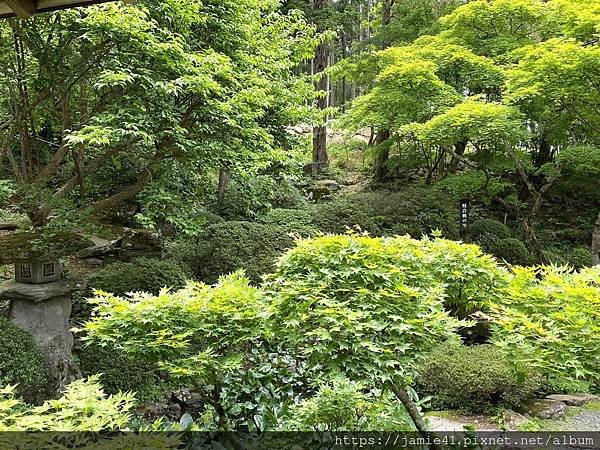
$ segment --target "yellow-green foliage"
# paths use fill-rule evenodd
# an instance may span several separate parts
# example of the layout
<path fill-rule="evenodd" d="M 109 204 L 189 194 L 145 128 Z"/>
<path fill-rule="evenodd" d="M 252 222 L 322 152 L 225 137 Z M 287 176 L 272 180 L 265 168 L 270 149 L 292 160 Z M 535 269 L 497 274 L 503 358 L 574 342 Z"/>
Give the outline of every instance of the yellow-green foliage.
<path fill-rule="evenodd" d="M 160 363 L 174 376 L 212 384 L 230 368 L 239 364 L 243 347 L 262 335 L 268 308 L 261 295 L 259 290 L 248 285 L 248 279 L 238 272 L 223 278 L 213 287 L 200 283 L 191 283 L 185 288 L 176 292 L 162 291 L 158 296 L 139 294 L 127 299 L 100 292 L 94 301 L 96 305 L 92 319 L 86 323 L 87 340 L 132 354 L 143 355 L 147 361 Z"/>
<path fill-rule="evenodd" d="M 126 430 L 129 419 L 129 412 L 134 404 L 134 397 L 130 394 L 121 394 L 106 396 L 102 390 L 97 377 L 91 377 L 87 380 L 77 380 L 69 385 L 66 392 L 60 399 L 46 401 L 42 406 L 30 407 L 15 397 L 15 391 L 13 386 L 8 386 L 0 389 L 0 431 L 97 431 Z"/>
<path fill-rule="evenodd" d="M 408 237 L 380 238 L 350 234 L 325 236 L 301 241 L 281 259 L 277 271 L 267 279 L 266 288 L 273 299 L 275 312 L 272 324 L 278 337 L 305 355 L 309 361 L 323 365 L 328 370 L 340 370 L 355 377 L 382 380 L 411 378 L 416 363 L 425 353 L 442 340 L 456 338 L 454 331 L 462 324 L 448 315 L 444 301 L 467 310 L 477 306 L 502 275 L 492 258 L 482 254 L 478 247 L 440 239 L 415 240 Z"/>
<path fill-rule="evenodd" d="M 559 390 L 577 389 L 586 390 L 593 384 L 600 384 L 600 269 L 589 268 L 573 273 L 569 269 L 552 267 L 538 268 L 514 267 L 514 275 L 498 301 L 493 304 L 493 342 L 517 364 L 538 369 L 547 376 L 550 384 Z"/>

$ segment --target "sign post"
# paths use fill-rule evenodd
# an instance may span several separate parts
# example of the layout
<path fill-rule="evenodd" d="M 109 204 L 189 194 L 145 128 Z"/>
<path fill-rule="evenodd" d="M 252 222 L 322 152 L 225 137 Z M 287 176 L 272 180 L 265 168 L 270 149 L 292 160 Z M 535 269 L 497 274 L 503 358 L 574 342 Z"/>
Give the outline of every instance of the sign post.
<path fill-rule="evenodd" d="M 463 242 L 466 242 L 468 226 L 469 226 L 470 208 L 470 199 L 461 199 L 460 202 L 459 212 L 460 230 L 460 235 Z"/>

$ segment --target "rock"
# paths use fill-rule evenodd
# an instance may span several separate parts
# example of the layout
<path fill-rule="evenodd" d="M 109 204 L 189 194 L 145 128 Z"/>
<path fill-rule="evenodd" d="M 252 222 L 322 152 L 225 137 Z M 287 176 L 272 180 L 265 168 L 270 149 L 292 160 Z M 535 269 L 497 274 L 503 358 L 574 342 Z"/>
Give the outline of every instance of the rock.
<path fill-rule="evenodd" d="M 35 343 L 44 354 L 49 373 L 54 385 L 53 390 L 56 397 L 64 392 L 68 384 L 81 377 L 80 371 L 74 362 L 72 354 L 73 336 L 70 330 L 69 319 L 71 311 L 71 301 L 70 294 L 64 282 L 57 282 L 44 285 L 24 285 L 35 289 L 28 291 L 21 287 L 15 289 L 3 289 L 0 297 L 4 296 L 7 292 L 12 293 L 8 316 L 10 321 L 31 334 Z M 24 298 L 27 293 L 31 294 L 30 299 Z M 20 283 L 4 283 L 15 285 Z M 46 292 L 38 290 L 46 288 Z M 16 291 L 19 296 L 14 296 Z"/>
<path fill-rule="evenodd" d="M 338 182 L 334 180 L 318 180 L 311 186 L 307 189 L 308 191 L 309 198 L 313 200 L 317 200 L 325 196 L 330 195 L 341 188 Z"/>
<path fill-rule="evenodd" d="M 0 264 L 26 263 L 30 261 L 48 257 L 50 255 L 54 258 L 72 255 L 83 249 L 91 246 L 93 243 L 79 234 L 66 232 L 54 234 L 50 239 L 44 236 L 33 232 L 23 232 L 19 233 L 0 234 L 0 247 L 3 251 L 0 255 Z"/>
<path fill-rule="evenodd" d="M 70 288 L 67 282 L 61 281 L 43 284 L 33 284 L 19 283 L 15 281 L 9 281 L 0 285 L 0 298 L 11 301 L 25 300 L 35 302 L 42 302 L 59 297 L 67 296 L 70 292 Z"/>
<path fill-rule="evenodd" d="M 582 406 L 588 403 L 593 401 L 600 400 L 599 396 L 588 394 L 555 394 L 545 397 L 548 399 L 565 403 L 566 405 L 573 406 Z"/>
<path fill-rule="evenodd" d="M 567 408 L 565 403 L 551 399 L 534 399 L 536 400 L 531 400 L 524 404 L 522 408 L 524 412 L 528 413 L 532 416 L 542 419 L 556 419 L 564 417 Z"/>
<path fill-rule="evenodd" d="M 19 225 L 15 224 L 5 223 L 0 223 L 0 231 L 14 231 L 19 229 Z"/>
<path fill-rule="evenodd" d="M 164 252 L 164 242 L 161 233 L 149 230 L 124 228 L 124 236 L 114 242 L 118 248 L 118 255 L 126 259 L 138 257 L 162 257 Z"/>
<path fill-rule="evenodd" d="M 505 410 L 502 414 L 502 421 L 508 431 L 516 431 L 520 425 L 524 424 L 524 423 L 528 422 L 528 418 L 512 410 Z"/>
<path fill-rule="evenodd" d="M 182 412 L 181 407 L 180 405 L 175 403 L 175 404 L 171 403 L 168 407 L 165 412 L 165 416 L 173 420 L 178 420 L 181 418 Z"/>
<path fill-rule="evenodd" d="M 196 392 L 191 391 L 188 389 L 181 389 L 172 393 L 172 401 L 177 403 L 184 407 L 188 407 L 199 404 L 203 402 L 202 397 Z"/>
<path fill-rule="evenodd" d="M 78 252 L 76 256 L 81 259 L 90 258 L 107 255 L 107 254 L 114 253 L 116 249 L 112 242 L 101 238 L 95 237 L 90 238 L 94 245 L 84 249 Z"/>
<path fill-rule="evenodd" d="M 85 263 L 92 266 L 99 266 L 103 264 L 104 263 L 103 260 L 102 260 L 98 258 L 88 258 L 84 260 Z"/>
<path fill-rule="evenodd" d="M 442 432 L 462 432 L 466 429 L 474 429 L 480 431 L 499 431 L 497 425 L 491 422 L 488 417 L 481 415 L 465 415 L 453 410 L 446 411 L 435 411 L 427 413 L 426 417 L 430 424 L 431 431 Z"/>

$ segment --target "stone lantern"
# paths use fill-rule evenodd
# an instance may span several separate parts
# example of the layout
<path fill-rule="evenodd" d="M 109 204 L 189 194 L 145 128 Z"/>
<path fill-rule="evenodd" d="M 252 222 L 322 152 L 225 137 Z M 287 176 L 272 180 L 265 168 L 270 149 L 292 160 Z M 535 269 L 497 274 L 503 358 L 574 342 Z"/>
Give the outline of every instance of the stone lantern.
<path fill-rule="evenodd" d="M 15 280 L 0 284 L 0 299 L 9 301 L 9 320 L 31 334 L 38 347 L 44 352 L 49 373 L 54 384 L 53 388 L 56 394 L 62 392 L 68 383 L 80 376 L 79 370 L 75 364 L 71 353 L 73 342 L 69 321 L 71 310 L 71 291 L 68 281 L 62 280 L 59 258 L 73 254 L 94 244 L 74 233 L 58 233 L 49 238 L 32 233 L 11 233 L 0 236 L 0 265 L 13 264 L 15 269 Z"/>

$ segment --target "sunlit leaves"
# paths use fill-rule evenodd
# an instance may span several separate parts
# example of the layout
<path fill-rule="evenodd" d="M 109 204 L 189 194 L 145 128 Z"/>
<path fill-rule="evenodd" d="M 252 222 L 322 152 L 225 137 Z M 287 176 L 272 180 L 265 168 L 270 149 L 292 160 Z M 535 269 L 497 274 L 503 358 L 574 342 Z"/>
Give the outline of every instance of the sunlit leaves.
<path fill-rule="evenodd" d="M 547 377 L 551 385 L 559 389 L 588 389 L 591 383 L 598 383 L 600 370 L 600 271 L 596 268 L 585 269 L 575 274 L 568 268 L 547 267 L 543 268 L 526 268 L 514 267 L 514 274 L 499 301 L 493 303 L 493 341 L 515 364 L 538 369 Z"/>
<path fill-rule="evenodd" d="M 507 145 L 514 145 L 527 138 L 528 134 L 524 124 L 525 120 L 521 113 L 515 108 L 496 103 L 489 103 L 477 98 L 471 98 L 436 116 L 424 124 L 411 124 L 401 129 L 403 134 L 415 136 L 418 140 L 429 145 L 451 146 L 462 141 L 467 141 L 477 146 L 485 146 L 491 149 L 500 148 Z"/>
<path fill-rule="evenodd" d="M 416 363 L 437 342 L 455 337 L 453 332 L 461 323 L 448 315 L 446 307 L 455 311 L 480 307 L 485 300 L 480 294 L 493 290 L 496 283 L 501 281 L 502 275 L 491 258 L 483 255 L 478 248 L 440 239 L 418 241 L 408 237 L 374 238 L 352 234 L 320 237 L 301 241 L 281 259 L 276 272 L 267 279 L 266 289 L 274 304 L 273 328 L 275 338 L 296 349 L 311 363 L 323 365 L 328 373 L 340 371 L 355 379 L 383 382 L 393 380 L 400 382 L 413 376 Z"/>

